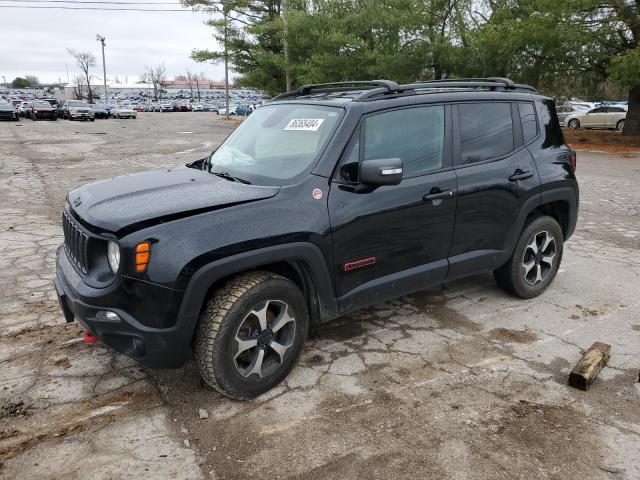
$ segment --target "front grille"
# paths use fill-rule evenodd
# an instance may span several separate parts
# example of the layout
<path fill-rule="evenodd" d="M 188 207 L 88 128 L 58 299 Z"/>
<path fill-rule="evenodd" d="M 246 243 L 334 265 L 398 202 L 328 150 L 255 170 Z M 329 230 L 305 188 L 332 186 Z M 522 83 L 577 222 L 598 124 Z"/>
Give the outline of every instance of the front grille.
<path fill-rule="evenodd" d="M 64 246 L 67 253 L 68 257 L 77 269 L 83 273 L 87 273 L 89 268 L 88 261 L 88 242 L 89 238 L 80 228 L 72 217 L 65 211 L 62 218 L 64 234 Z"/>

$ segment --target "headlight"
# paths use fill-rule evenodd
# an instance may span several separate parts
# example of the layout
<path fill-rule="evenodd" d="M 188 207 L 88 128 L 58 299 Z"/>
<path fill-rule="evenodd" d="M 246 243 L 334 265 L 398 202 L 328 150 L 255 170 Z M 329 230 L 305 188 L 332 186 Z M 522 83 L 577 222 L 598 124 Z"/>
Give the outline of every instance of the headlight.
<path fill-rule="evenodd" d="M 120 248 L 118 244 L 112 241 L 108 241 L 107 252 L 108 262 L 113 273 L 117 273 L 119 269 L 120 261 Z"/>

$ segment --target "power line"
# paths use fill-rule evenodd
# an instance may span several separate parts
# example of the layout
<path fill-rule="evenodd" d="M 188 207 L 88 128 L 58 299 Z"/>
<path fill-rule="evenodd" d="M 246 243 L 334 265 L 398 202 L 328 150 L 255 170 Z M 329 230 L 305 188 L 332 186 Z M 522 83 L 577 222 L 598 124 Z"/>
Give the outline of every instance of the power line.
<path fill-rule="evenodd" d="M 152 12 L 192 12 L 192 10 L 184 9 L 154 9 L 132 8 L 112 8 L 90 7 L 53 6 L 39 6 L 7 5 L 0 5 L 0 8 L 8 8 L 31 9 L 52 9 L 75 10 L 86 10 L 109 11 L 129 11 Z"/>
<path fill-rule="evenodd" d="M 105 4 L 128 5 L 171 5 L 176 6 L 181 4 L 178 2 L 138 2 L 116 1 L 80 0 L 0 0 L 0 2 L 21 3 L 53 3 L 76 4 Z"/>

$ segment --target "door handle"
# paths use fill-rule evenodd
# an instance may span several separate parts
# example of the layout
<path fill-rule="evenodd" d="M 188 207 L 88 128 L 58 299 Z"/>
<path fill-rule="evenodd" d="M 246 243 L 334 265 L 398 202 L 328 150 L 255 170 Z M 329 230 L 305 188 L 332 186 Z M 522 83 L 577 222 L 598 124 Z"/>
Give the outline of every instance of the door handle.
<path fill-rule="evenodd" d="M 446 190 L 442 191 L 438 189 L 432 189 L 432 193 L 427 194 L 423 196 L 423 200 L 425 201 L 442 199 L 449 198 L 453 197 L 453 191 L 449 190 Z"/>
<path fill-rule="evenodd" d="M 518 169 L 514 172 L 514 174 L 509 177 L 508 176 L 508 181 L 515 182 L 528 179 L 532 177 L 533 177 L 533 173 L 529 171 L 523 172 L 522 170 Z"/>

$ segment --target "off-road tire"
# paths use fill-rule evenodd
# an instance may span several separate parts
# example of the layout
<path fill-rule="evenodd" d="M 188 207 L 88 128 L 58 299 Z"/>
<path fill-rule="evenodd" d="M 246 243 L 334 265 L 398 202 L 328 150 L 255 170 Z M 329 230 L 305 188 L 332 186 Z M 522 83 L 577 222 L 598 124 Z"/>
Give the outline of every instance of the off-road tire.
<path fill-rule="evenodd" d="M 204 383 L 229 397 L 237 399 L 246 399 L 256 397 L 277 385 L 287 376 L 294 364 L 307 337 L 309 321 L 307 306 L 304 297 L 296 285 L 288 279 L 270 272 L 256 271 L 243 274 L 232 278 L 212 295 L 201 314 L 195 335 L 194 348 L 196 363 L 201 377 Z M 238 372 L 234 358 L 236 332 L 254 306 L 269 299 L 284 301 L 292 309 L 295 317 L 295 333 L 292 345 L 287 351 L 281 364 L 273 373 L 261 379 L 254 378 L 249 380 Z"/>
<path fill-rule="evenodd" d="M 534 219 L 527 224 L 521 233 L 511 257 L 503 266 L 493 272 L 497 284 L 505 291 L 519 298 L 528 299 L 536 297 L 544 292 L 554 279 L 561 263 L 563 250 L 563 235 L 561 227 L 555 219 L 549 216 L 541 216 Z M 553 264 L 543 281 L 535 285 L 527 284 L 524 271 L 523 260 L 527 247 L 532 241 L 534 237 L 546 231 L 552 237 L 555 243 L 555 256 Z"/>

